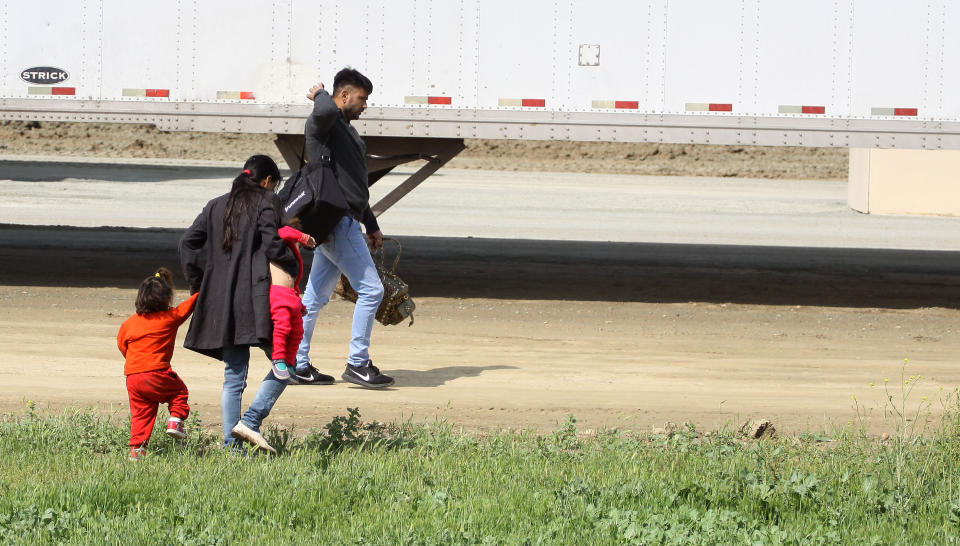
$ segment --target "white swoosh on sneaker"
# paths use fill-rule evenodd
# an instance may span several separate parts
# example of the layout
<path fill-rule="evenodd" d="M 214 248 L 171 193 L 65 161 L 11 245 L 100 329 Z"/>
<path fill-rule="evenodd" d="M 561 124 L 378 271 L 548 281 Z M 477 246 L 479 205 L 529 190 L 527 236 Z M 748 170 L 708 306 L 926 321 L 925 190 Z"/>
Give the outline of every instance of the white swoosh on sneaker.
<path fill-rule="evenodd" d="M 363 375 L 356 371 L 352 372 L 358 377 L 362 379 L 368 383 L 370 379 L 370 375 Z"/>

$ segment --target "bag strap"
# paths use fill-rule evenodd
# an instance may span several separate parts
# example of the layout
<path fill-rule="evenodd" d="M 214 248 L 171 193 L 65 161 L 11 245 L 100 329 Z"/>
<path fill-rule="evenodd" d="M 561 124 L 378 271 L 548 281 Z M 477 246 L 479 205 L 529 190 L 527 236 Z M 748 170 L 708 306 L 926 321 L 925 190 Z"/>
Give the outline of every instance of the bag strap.
<path fill-rule="evenodd" d="M 302 146 L 300 154 L 297 155 L 297 158 L 299 165 L 297 169 L 293 169 L 294 172 L 298 171 L 304 168 L 307 163 L 306 158 L 306 138 L 305 138 Z"/>
<path fill-rule="evenodd" d="M 397 247 L 397 253 L 392 266 L 389 272 L 391 273 L 395 273 L 397 267 L 402 253 L 402 246 L 398 239 L 387 237 L 383 237 L 383 242 L 389 241 L 393 242 Z M 377 249 L 372 253 L 376 256 L 378 265 L 383 269 L 383 262 L 385 253 L 382 246 L 380 249 Z"/>

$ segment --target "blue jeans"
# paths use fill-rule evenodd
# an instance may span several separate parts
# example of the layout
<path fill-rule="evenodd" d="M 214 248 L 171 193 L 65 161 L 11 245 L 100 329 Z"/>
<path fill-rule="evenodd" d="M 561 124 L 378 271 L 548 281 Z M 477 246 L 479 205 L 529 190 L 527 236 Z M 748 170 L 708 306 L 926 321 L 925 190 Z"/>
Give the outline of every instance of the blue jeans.
<path fill-rule="evenodd" d="M 230 446 L 236 441 L 231 432 L 233 428 L 241 419 L 241 399 L 245 386 L 249 367 L 250 345 L 223 347 L 223 359 L 225 366 L 221 405 L 221 410 L 225 445 Z M 261 383 L 256 395 L 248 410 L 242 416 L 243 423 L 253 430 L 259 431 L 261 423 L 269 414 L 280 395 L 285 389 L 286 383 L 275 378 L 270 370 Z M 269 351 L 263 349 L 269 359 Z"/>
<path fill-rule="evenodd" d="M 303 320 L 304 336 L 297 352 L 297 365 L 302 371 L 309 361 L 311 341 L 319 312 L 328 302 L 342 271 L 358 294 L 353 317 L 351 339 L 347 364 L 361 367 L 369 358 L 370 339 L 376 312 L 384 295 L 384 290 L 359 223 L 349 216 L 344 216 L 335 227 L 328 241 L 318 246 L 314 253 L 311 270 L 303 298 L 307 313 Z"/>

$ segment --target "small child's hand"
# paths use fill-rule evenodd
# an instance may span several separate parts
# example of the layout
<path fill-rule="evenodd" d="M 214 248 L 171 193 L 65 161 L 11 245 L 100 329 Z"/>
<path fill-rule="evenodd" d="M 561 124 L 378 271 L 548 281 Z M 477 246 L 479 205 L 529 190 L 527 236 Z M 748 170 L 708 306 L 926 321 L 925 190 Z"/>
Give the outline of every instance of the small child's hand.
<path fill-rule="evenodd" d="M 301 233 L 298 242 L 303 245 L 309 248 L 315 248 L 317 244 L 315 238 L 305 233 Z"/>

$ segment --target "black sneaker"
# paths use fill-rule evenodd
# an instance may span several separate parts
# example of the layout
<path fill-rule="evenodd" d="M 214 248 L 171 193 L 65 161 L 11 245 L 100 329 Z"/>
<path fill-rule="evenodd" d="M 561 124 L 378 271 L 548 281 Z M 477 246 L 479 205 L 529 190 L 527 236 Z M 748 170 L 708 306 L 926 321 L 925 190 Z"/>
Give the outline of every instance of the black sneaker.
<path fill-rule="evenodd" d="M 291 385 L 332 385 L 335 381 L 334 377 L 321 373 L 314 367 L 308 363 L 308 369 L 304 372 L 299 372 L 291 368 L 291 376 L 286 382 Z"/>
<path fill-rule="evenodd" d="M 365 364 L 358 367 L 347 364 L 345 372 L 340 376 L 346 381 L 368 388 L 376 389 L 388 387 L 394 384 L 394 379 L 388 376 L 381 374 L 379 369 L 373 365 L 371 360 L 367 360 Z"/>

